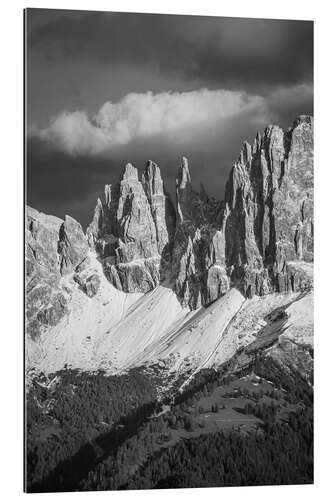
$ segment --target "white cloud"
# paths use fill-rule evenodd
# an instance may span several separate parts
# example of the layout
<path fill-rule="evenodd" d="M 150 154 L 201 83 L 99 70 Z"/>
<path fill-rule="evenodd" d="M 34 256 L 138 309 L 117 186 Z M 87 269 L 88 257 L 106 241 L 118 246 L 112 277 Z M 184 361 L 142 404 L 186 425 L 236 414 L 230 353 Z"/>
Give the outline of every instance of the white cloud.
<path fill-rule="evenodd" d="M 245 115 L 261 122 L 266 112 L 266 100 L 262 97 L 234 91 L 201 89 L 197 91 L 178 93 L 167 92 L 156 94 L 151 92 L 143 93 L 130 93 L 116 103 L 108 102 L 104 103 L 95 116 L 90 119 L 85 111 L 63 112 L 51 119 L 47 128 L 31 131 L 31 135 L 37 136 L 54 147 L 74 155 L 81 154 L 92 154 L 105 153 L 136 140 L 151 138 L 155 135 L 163 135 L 167 139 L 177 141 L 184 133 L 188 138 L 193 130 L 196 135 L 200 130 L 218 127 L 227 127 L 229 120 Z"/>

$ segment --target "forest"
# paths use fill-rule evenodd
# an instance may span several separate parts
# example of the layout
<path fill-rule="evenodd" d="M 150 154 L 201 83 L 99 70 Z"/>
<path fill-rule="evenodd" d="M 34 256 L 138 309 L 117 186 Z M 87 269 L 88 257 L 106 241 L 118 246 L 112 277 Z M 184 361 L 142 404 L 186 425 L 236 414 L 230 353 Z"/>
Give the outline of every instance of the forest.
<path fill-rule="evenodd" d="M 27 476 L 28 492 L 153 488 L 311 483 L 313 479 L 313 395 L 311 385 L 297 374 L 282 375 L 275 366 L 268 366 L 259 358 L 254 363 L 238 373 L 230 374 L 224 370 L 205 370 L 197 374 L 183 392 L 166 392 L 162 398 L 158 389 L 164 382 L 138 368 L 120 376 L 107 376 L 102 372 L 90 374 L 67 370 L 57 374 L 57 380 L 50 389 L 36 382 L 28 394 L 27 423 Z M 235 420 L 231 425 L 222 423 L 225 416 L 230 417 Z M 268 374 L 273 375 L 267 383 Z"/>
<path fill-rule="evenodd" d="M 89 470 L 96 457 L 104 453 L 103 447 L 114 447 L 113 439 L 121 440 L 123 434 L 131 432 L 132 425 L 151 413 L 156 405 L 156 381 L 139 370 L 135 369 L 126 374 L 115 377 L 106 377 L 103 372 L 92 374 L 65 369 L 57 374 L 58 382 L 50 391 L 36 382 L 27 394 L 26 422 L 27 438 L 27 462 L 26 478 L 29 491 L 60 491 L 73 490 L 84 473 Z"/>
<path fill-rule="evenodd" d="M 293 414 L 289 425 L 283 424 L 268 425 L 266 432 L 253 432 L 246 436 L 236 432 L 232 432 L 226 435 L 222 432 L 210 434 L 179 442 L 176 446 L 164 449 L 158 456 L 150 458 L 123 487 L 127 489 L 160 488 L 176 488 L 214 486 L 228 486 L 294 484 L 310 483 L 313 481 L 312 416 L 311 409 Z"/>

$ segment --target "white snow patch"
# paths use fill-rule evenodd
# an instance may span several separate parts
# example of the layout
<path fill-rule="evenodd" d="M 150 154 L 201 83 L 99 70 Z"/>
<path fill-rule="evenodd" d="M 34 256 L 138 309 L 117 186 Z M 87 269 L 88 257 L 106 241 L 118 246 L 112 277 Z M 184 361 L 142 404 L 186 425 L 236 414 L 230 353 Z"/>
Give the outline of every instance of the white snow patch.
<path fill-rule="evenodd" d="M 173 371 L 177 371 L 194 366 L 199 369 L 207 366 L 211 366 L 211 361 L 228 324 L 242 305 L 245 300 L 241 293 L 237 289 L 232 289 L 215 302 L 206 308 L 203 307 L 196 311 L 192 311 L 184 316 L 180 322 L 178 317 L 165 332 L 163 336 L 153 343 L 144 351 L 131 360 L 131 364 L 136 365 L 155 362 L 159 359 L 168 359 Z"/>
<path fill-rule="evenodd" d="M 171 287 L 160 286 L 147 293 L 125 293 L 118 290 L 109 283 L 95 254 L 90 252 L 91 268 L 100 276 L 100 287 L 96 296 L 89 298 L 68 275 L 62 281 L 62 287 L 68 289 L 72 296 L 69 313 L 55 327 L 46 329 L 36 343 L 28 338 L 26 344 L 28 369 L 50 373 L 58 371 L 66 366 L 83 370 L 94 370 L 101 368 L 110 373 L 116 373 L 137 366 L 158 364 L 176 377 L 181 373 L 190 373 L 188 380 L 199 370 L 205 367 L 215 367 L 230 359 L 240 347 L 244 347 L 255 340 L 257 333 L 266 325 L 265 316 L 277 308 L 291 304 L 286 310 L 289 317 L 282 337 L 307 344 L 312 343 L 313 327 L 313 293 L 296 300 L 300 294 L 275 294 L 247 299 L 236 289 L 232 289 L 208 307 L 193 311 L 182 307 Z"/>
<path fill-rule="evenodd" d="M 99 290 L 95 297 L 89 298 L 68 275 L 62 281 L 62 285 L 68 287 L 72 293 L 72 299 L 70 305 L 70 313 L 63 318 L 55 327 L 47 329 L 41 336 L 37 342 L 28 341 L 26 345 L 27 351 L 27 366 L 33 366 L 47 373 L 53 372 L 62 369 L 66 364 L 71 367 L 89 370 L 96 369 L 98 365 L 95 352 L 95 344 L 99 342 L 100 337 L 110 330 L 125 316 L 131 305 L 141 297 L 141 293 L 126 294 L 118 290 L 109 283 L 104 275 L 100 264 L 92 252 L 90 256 L 92 266 L 98 273 L 101 281 Z"/>
<path fill-rule="evenodd" d="M 300 344 L 310 345 L 313 346 L 314 315 L 314 296 L 313 291 L 293 302 L 286 310 L 288 317 L 284 333 L 280 337 L 280 339 L 288 339 Z"/>

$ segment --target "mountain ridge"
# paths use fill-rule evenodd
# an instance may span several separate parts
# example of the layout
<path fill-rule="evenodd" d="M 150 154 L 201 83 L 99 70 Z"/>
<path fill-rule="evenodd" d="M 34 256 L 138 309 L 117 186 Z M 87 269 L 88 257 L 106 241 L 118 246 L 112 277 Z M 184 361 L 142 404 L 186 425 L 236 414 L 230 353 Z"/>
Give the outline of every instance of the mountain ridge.
<path fill-rule="evenodd" d="M 224 201 L 210 199 L 203 189 L 199 192 L 193 190 L 188 160 L 183 156 L 176 179 L 176 206 L 173 210 L 171 199 L 165 191 L 160 170 L 155 163 L 148 161 L 140 183 L 137 169 L 130 164 L 126 165 L 120 183 L 114 190 L 108 185 L 104 202 L 98 199 L 93 223 L 88 228 L 88 234 L 100 257 L 106 274 L 113 285 L 127 292 L 145 292 L 161 283 L 168 274 L 175 283 L 176 294 L 184 305 L 196 309 L 217 299 L 231 286 L 238 286 L 246 296 L 299 288 L 302 278 L 288 266 L 288 261 L 303 260 L 308 262 L 313 260 L 313 121 L 311 117 L 302 115 L 294 121 L 292 127 L 285 132 L 278 126 L 268 126 L 262 135 L 258 133 L 252 146 L 245 141 L 238 159 L 233 166 L 226 184 Z M 135 267 L 128 272 L 128 265 L 135 262 Z M 150 204 L 153 197 L 156 204 Z"/>
<path fill-rule="evenodd" d="M 245 141 L 238 159 L 231 169 L 223 202 L 210 198 L 202 186 L 199 192 L 193 188 L 188 160 L 183 156 L 176 179 L 176 207 L 165 189 L 161 172 L 156 163 L 148 161 L 141 178 L 134 165 L 126 164 L 118 185 L 105 185 L 104 198 L 98 198 L 92 221 L 85 233 L 79 223 L 66 214 L 64 220 L 40 213 L 28 206 L 26 212 L 26 321 L 28 365 L 37 369 L 47 370 L 49 365 L 59 370 L 66 365 L 90 369 L 123 369 L 138 363 L 153 363 L 161 361 L 179 371 L 200 366 L 209 358 L 213 364 L 225 361 L 253 339 L 253 332 L 258 332 L 258 325 L 238 339 L 238 329 L 221 344 L 228 356 L 216 354 L 216 347 L 227 332 L 220 322 L 226 313 L 229 321 L 237 323 L 240 303 L 250 312 L 254 298 L 262 305 L 270 303 L 270 311 L 281 302 L 285 305 L 292 296 L 294 301 L 304 292 L 313 293 L 313 117 L 302 115 L 294 121 L 293 126 L 286 131 L 277 126 L 268 126 L 262 134 L 257 134 L 252 146 Z M 256 322 L 264 321 L 264 313 L 256 313 Z M 140 300 L 148 309 L 138 309 Z"/>

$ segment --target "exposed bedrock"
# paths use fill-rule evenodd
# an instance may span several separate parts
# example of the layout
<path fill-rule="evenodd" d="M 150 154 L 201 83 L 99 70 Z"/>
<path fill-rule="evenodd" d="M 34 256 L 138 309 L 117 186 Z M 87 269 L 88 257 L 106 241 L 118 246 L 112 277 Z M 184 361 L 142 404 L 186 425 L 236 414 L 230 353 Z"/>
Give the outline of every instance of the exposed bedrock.
<path fill-rule="evenodd" d="M 225 197 L 229 213 L 226 222 L 225 238 L 226 242 L 226 261 L 232 282 L 240 287 L 246 295 L 263 294 L 273 291 L 285 291 L 297 288 L 299 281 L 298 276 L 301 262 L 313 262 L 313 124 L 312 117 L 300 116 L 294 123 L 292 128 L 285 132 L 278 126 L 268 126 L 261 137 L 258 133 L 252 147 L 245 142 L 238 160 L 233 167 L 226 188 Z M 294 266 L 287 264 L 296 260 L 299 264 L 296 271 Z M 304 272 L 310 267 L 304 266 Z"/>
<path fill-rule="evenodd" d="M 36 338 L 44 327 L 55 326 L 66 313 L 70 295 L 70 291 L 63 282 L 62 276 L 72 273 L 75 267 L 86 258 L 89 249 L 86 238 L 80 224 L 67 215 L 64 221 L 59 218 L 41 213 L 27 206 L 26 213 L 25 242 L 26 242 L 25 259 L 26 303 L 26 326 L 27 332 L 32 338 Z"/>
<path fill-rule="evenodd" d="M 74 281 L 88 296 L 93 297 L 99 289 L 99 279 L 89 264 L 89 247 L 96 251 L 106 277 L 117 288 L 125 292 L 147 292 L 162 283 L 174 289 L 182 305 L 195 309 L 214 301 L 235 285 L 245 296 L 262 295 L 276 291 L 282 292 L 304 290 L 312 287 L 313 233 L 313 118 L 301 115 L 286 132 L 277 126 L 267 126 L 262 135 L 258 133 L 252 145 L 245 142 L 237 161 L 232 167 L 226 187 L 224 201 L 218 201 L 208 196 L 203 187 L 198 192 L 193 188 L 188 161 L 182 157 L 176 180 L 176 208 L 166 192 L 159 167 L 153 161 L 148 162 L 141 177 L 133 165 L 127 163 L 117 186 L 106 185 L 104 195 L 98 199 L 93 219 L 85 236 L 79 223 L 69 216 L 62 219 L 40 213 L 28 207 L 26 225 L 26 259 L 27 327 L 32 336 L 36 336 L 44 325 L 55 325 L 66 312 L 70 294 L 64 283 L 67 279 Z"/>
<path fill-rule="evenodd" d="M 208 304 L 219 297 L 229 289 L 229 283 L 225 266 L 225 211 L 224 204 L 208 197 L 203 187 L 199 193 L 193 189 L 187 159 L 183 157 L 176 181 L 176 194 L 177 212 L 176 225 L 172 261 L 172 275 L 175 282 L 175 290 L 182 303 L 195 309 L 204 304 Z"/>
<path fill-rule="evenodd" d="M 87 255 L 89 248 L 85 234 L 83 233 L 81 225 L 74 219 L 66 214 L 63 224 L 62 222 L 59 232 L 59 238 L 58 249 L 60 260 L 60 271 L 62 275 L 72 272 L 75 267 L 80 264 Z"/>
<path fill-rule="evenodd" d="M 105 194 L 103 199 L 98 199 L 93 220 L 88 228 L 87 233 L 90 244 L 95 247 L 102 262 L 105 274 L 114 286 L 126 292 L 146 292 L 157 286 L 164 278 L 170 259 L 174 228 L 174 209 L 164 188 L 159 168 L 152 162 L 148 162 L 141 181 L 139 178 L 137 169 L 129 163 L 125 166 L 120 183 L 113 188 L 109 185 L 105 186 Z"/>
<path fill-rule="evenodd" d="M 222 295 L 232 286 L 237 286 L 246 296 L 301 289 L 312 286 L 311 266 L 305 264 L 313 262 L 313 119 L 309 116 L 299 116 L 287 132 L 274 125 L 267 126 L 262 135 L 258 133 L 252 145 L 245 141 L 237 162 L 232 167 L 225 190 L 225 201 L 218 201 L 208 196 L 203 187 L 197 192 L 192 185 L 188 160 L 183 156 L 176 179 L 176 209 L 165 191 L 160 169 L 153 161 L 148 162 L 141 179 L 136 168 L 130 164 L 126 165 L 119 183 L 114 188 L 106 184 L 104 197 L 98 199 L 93 220 L 87 231 L 89 242 L 97 251 L 106 275 L 113 285 L 126 292 L 145 292 L 166 281 L 174 288 L 181 303 L 194 309 L 212 302 Z"/>

